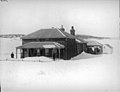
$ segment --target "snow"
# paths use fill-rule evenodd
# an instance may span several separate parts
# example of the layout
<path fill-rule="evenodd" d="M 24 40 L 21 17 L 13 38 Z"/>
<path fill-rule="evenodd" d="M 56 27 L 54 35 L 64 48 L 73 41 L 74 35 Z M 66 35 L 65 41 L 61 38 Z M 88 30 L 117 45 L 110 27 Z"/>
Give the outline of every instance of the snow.
<path fill-rule="evenodd" d="M 113 52 L 113 48 L 111 47 L 107 44 L 106 43 L 103 47 L 103 53 L 106 54 L 111 54 Z"/>
<path fill-rule="evenodd" d="M 2 92 L 50 92 L 64 92 L 68 91 L 77 92 L 75 91 L 82 92 L 120 92 L 120 86 L 119 88 L 120 82 L 120 69 L 119 65 L 120 65 L 119 59 L 120 61 L 119 46 L 119 41 L 114 40 L 110 41 L 111 45 L 113 49 L 114 50 L 112 54 L 94 55 L 88 54 L 84 52 L 70 60 L 58 60 L 54 61 L 50 58 L 44 57 L 38 57 L 28 58 L 28 57 L 23 60 L 17 59 L 19 60 L 13 59 L 12 59 L 5 61 L 0 61 L 0 74 L 1 80 Z M 43 62 L 37 62 L 39 61 L 45 61 Z M 114 44 L 111 43 L 113 42 Z M 32 61 L 37 61 L 35 62 Z"/>
<path fill-rule="evenodd" d="M 72 58 L 72 60 L 73 60 L 86 59 L 94 58 L 103 56 L 101 54 L 99 55 L 94 55 L 83 52 L 79 55 L 77 55 L 77 56 Z"/>
<path fill-rule="evenodd" d="M 39 57 L 27 57 L 22 60 L 25 61 L 29 61 L 42 62 L 49 62 L 54 60 L 52 58 L 44 57 L 46 56 L 41 56 Z"/>
<path fill-rule="evenodd" d="M 16 52 L 16 47 L 21 45 L 22 44 L 22 40 L 18 38 L 0 38 L 0 60 L 3 59 L 1 60 L 6 59 L 10 59 L 10 56 L 13 51 L 14 55 Z M 18 54 L 19 54 L 19 53 L 18 52 Z"/>

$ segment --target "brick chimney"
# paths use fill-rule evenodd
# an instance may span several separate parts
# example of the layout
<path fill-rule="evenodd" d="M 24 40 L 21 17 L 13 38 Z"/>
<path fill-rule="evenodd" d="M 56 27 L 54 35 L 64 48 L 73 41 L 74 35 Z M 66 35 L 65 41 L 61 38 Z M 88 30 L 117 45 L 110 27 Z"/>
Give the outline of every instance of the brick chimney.
<path fill-rule="evenodd" d="M 75 35 L 75 33 L 74 26 L 72 26 L 70 31 L 71 35 Z"/>
<path fill-rule="evenodd" d="M 66 31 L 65 30 L 63 27 L 63 26 L 62 24 L 60 30 L 62 31 Z"/>

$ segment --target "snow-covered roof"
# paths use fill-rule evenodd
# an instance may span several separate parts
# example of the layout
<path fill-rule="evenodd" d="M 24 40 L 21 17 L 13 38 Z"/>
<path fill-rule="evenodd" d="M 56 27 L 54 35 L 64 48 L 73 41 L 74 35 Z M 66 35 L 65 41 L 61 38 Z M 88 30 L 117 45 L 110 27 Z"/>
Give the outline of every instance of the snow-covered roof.
<path fill-rule="evenodd" d="M 87 45 L 97 45 L 102 46 L 102 44 L 96 41 L 87 41 Z"/>

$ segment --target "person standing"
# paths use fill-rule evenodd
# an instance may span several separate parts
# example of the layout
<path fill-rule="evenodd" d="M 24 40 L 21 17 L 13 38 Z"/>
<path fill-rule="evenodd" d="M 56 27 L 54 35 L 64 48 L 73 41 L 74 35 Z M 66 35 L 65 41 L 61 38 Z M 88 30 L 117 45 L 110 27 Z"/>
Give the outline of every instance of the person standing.
<path fill-rule="evenodd" d="M 53 59 L 55 62 L 57 51 L 56 49 L 53 49 Z"/>
<path fill-rule="evenodd" d="M 11 58 L 14 58 L 14 53 L 12 51 L 11 56 Z"/>

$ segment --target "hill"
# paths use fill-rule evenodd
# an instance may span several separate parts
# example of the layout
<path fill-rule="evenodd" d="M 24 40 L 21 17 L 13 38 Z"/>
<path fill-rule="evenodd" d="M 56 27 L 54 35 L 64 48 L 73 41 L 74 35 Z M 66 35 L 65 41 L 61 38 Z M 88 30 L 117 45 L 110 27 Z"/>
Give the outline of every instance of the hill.
<path fill-rule="evenodd" d="M 76 35 L 76 37 L 83 39 L 112 39 L 109 37 L 100 37 L 88 35 Z"/>
<path fill-rule="evenodd" d="M 26 35 L 22 34 L 2 34 L 1 36 L 0 34 L 0 38 L 15 38 L 20 37 L 20 38 Z"/>

